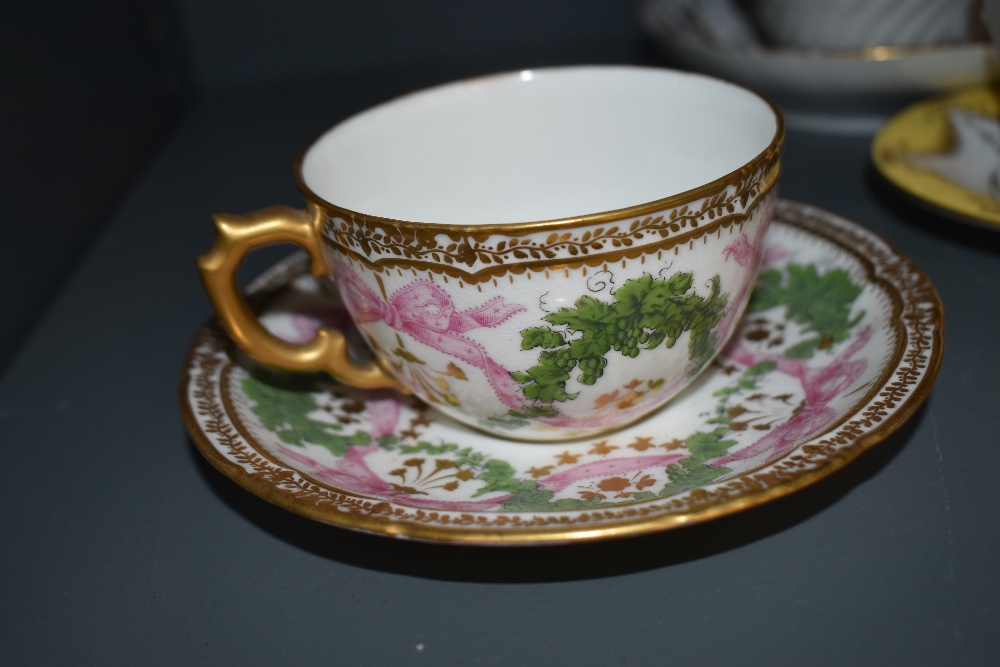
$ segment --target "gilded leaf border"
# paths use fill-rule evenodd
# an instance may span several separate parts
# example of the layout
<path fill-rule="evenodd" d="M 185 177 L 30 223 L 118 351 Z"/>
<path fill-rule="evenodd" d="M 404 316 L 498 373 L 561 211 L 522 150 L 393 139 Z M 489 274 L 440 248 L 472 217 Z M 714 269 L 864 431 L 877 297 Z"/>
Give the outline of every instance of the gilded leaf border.
<path fill-rule="evenodd" d="M 453 276 L 474 284 L 512 273 L 592 266 L 665 250 L 746 221 L 756 212 L 776 183 L 780 165 L 776 153 L 754 169 L 741 173 L 737 183 L 720 185 L 720 190 L 695 201 L 638 216 L 624 216 L 614 220 L 568 228 L 552 226 L 543 230 L 513 228 L 501 232 L 470 229 L 455 230 L 427 225 L 410 227 L 376 218 L 332 214 L 316 208 L 311 214 L 317 218 L 329 251 L 342 253 L 374 270 L 395 268 L 414 269 Z"/>

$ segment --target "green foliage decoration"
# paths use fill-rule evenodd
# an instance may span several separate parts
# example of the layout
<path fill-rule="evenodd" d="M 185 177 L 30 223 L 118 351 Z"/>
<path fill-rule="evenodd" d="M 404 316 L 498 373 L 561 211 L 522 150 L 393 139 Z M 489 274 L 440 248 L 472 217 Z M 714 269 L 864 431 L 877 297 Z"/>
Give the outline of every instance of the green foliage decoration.
<path fill-rule="evenodd" d="M 690 331 L 689 358 L 693 363 L 695 372 L 701 369 L 711 356 L 717 342 L 716 328 L 728 303 L 728 296 L 720 293 L 719 275 L 712 277 L 710 295 L 704 298 L 694 292 L 692 273 L 679 273 L 667 279 L 646 275 L 628 281 L 616 291 L 610 303 L 589 295 L 580 297 L 571 308 L 563 308 L 543 318 L 551 325 L 563 328 L 562 332 L 546 326 L 522 330 L 522 350 L 541 348 L 537 364 L 524 372 L 512 372 L 512 377 L 521 384 L 525 398 L 544 403 L 563 402 L 576 398 L 577 394 L 567 393 L 566 384 L 574 370 L 578 370 L 577 380 L 583 385 L 593 385 L 603 374 L 611 349 L 631 358 L 637 357 L 641 350 L 651 350 L 662 344 L 671 349 L 684 331 Z"/>
<path fill-rule="evenodd" d="M 398 450 L 403 454 L 408 454 L 423 453 L 432 456 L 439 456 L 449 452 L 453 452 L 458 450 L 458 446 L 450 443 L 442 443 L 437 445 L 424 441 L 419 441 L 414 445 L 401 445 Z"/>
<path fill-rule="evenodd" d="M 820 275 L 814 263 L 804 266 L 789 264 L 787 268 L 787 281 L 778 269 L 768 269 L 760 274 L 748 308 L 749 312 L 759 312 L 783 304 L 786 308 L 785 318 L 803 326 L 805 331 L 816 335 L 787 349 L 784 356 L 791 358 L 810 359 L 817 350 L 826 349 L 848 338 L 850 331 L 864 316 L 864 312 L 859 313 L 854 319 L 850 319 L 851 305 L 863 289 L 854 284 L 845 270 L 837 268 Z"/>
<path fill-rule="evenodd" d="M 685 443 L 691 455 L 666 468 L 669 480 L 659 492 L 659 496 L 670 496 L 703 486 L 729 473 L 730 469 L 723 466 L 708 465 L 707 461 L 725 454 L 737 441 L 724 439 L 733 430 L 730 426 L 733 420 L 728 410 L 731 398 L 745 391 L 752 391 L 758 388 L 758 380 L 775 369 L 776 363 L 769 361 L 764 361 L 751 366 L 744 371 L 734 384 L 716 391 L 714 395 L 720 399 L 716 407 L 716 415 L 707 423 L 719 425 L 711 431 L 698 431 L 688 436 Z"/>
<path fill-rule="evenodd" d="M 592 384 L 601 376 L 611 349 L 633 358 L 642 350 L 664 344 L 671 348 L 685 331 L 690 331 L 689 358 L 698 369 L 708 361 L 714 348 L 715 329 L 727 304 L 727 296 L 720 294 L 718 275 L 707 298 L 698 297 L 692 290 L 693 274 L 684 273 L 660 280 L 648 275 L 626 282 L 608 304 L 588 295 L 578 299 L 574 307 L 551 313 L 544 319 L 564 331 L 542 326 L 522 331 L 522 349 L 542 348 L 537 366 L 512 376 L 524 386 L 525 397 L 548 403 L 575 398 L 564 389 L 573 369 L 579 369 L 581 383 Z M 810 358 L 816 351 L 845 340 L 865 313 L 850 319 L 850 307 L 861 291 L 841 268 L 820 275 L 814 266 L 788 265 L 787 282 L 780 271 L 773 269 L 762 272 L 748 310 L 754 313 L 785 304 L 787 317 L 816 335 L 786 350 L 787 357 Z M 521 478 L 510 463 L 452 443 L 404 442 L 394 434 L 376 439 L 381 448 L 406 454 L 450 455 L 456 464 L 472 470 L 483 484 L 472 497 L 495 492 L 510 494 L 499 507 L 504 511 L 532 511 L 590 509 L 623 504 L 593 498 L 557 498 L 534 479 Z M 718 400 L 714 416 L 706 420 L 713 428 L 694 432 L 684 440 L 690 455 L 665 469 L 669 480 L 657 494 L 645 490 L 634 494 L 630 502 L 670 496 L 706 485 L 729 474 L 731 469 L 706 463 L 726 453 L 737 441 L 727 438 L 738 427 L 731 407 L 734 398 L 757 389 L 759 380 L 776 368 L 772 361 L 764 361 L 747 368 L 733 383 L 714 392 Z M 309 391 L 288 391 L 247 376 L 241 383 L 264 427 L 275 433 L 286 445 L 301 446 L 307 442 L 325 447 L 336 456 L 343 456 L 350 446 L 371 444 L 370 434 L 362 430 L 344 436 L 343 427 L 308 416 L 321 408 Z M 514 429 L 533 418 L 555 416 L 558 412 L 551 405 L 532 405 L 492 419 Z"/>
<path fill-rule="evenodd" d="M 472 495 L 476 497 L 493 492 L 501 492 L 513 494 L 500 505 L 503 511 L 533 511 L 586 509 L 614 505 L 603 501 L 598 497 L 587 499 L 565 498 L 554 500 L 554 493 L 539 486 L 536 480 L 521 479 L 516 476 L 516 471 L 508 462 L 498 459 L 491 459 L 485 462 L 483 471 L 477 477 L 486 484 Z"/>
<path fill-rule="evenodd" d="M 509 430 L 520 428 L 529 424 L 531 419 L 540 418 L 550 418 L 558 416 L 558 412 L 555 408 L 545 405 L 537 405 L 533 406 L 527 405 L 518 410 L 512 409 L 500 416 L 491 416 L 485 419 L 481 420 L 484 426 L 490 428 L 497 428 Z"/>
<path fill-rule="evenodd" d="M 300 447 L 307 442 L 325 447 L 336 456 L 343 456 L 350 445 L 364 445 L 371 441 L 370 435 L 362 430 L 348 436 L 337 433 L 344 429 L 338 424 L 329 424 L 312 419 L 308 415 L 319 408 L 313 396 L 307 392 L 290 391 L 270 385 L 249 376 L 241 383 L 247 396 L 257 402 L 253 409 L 265 427 L 276 434 L 283 443 Z"/>

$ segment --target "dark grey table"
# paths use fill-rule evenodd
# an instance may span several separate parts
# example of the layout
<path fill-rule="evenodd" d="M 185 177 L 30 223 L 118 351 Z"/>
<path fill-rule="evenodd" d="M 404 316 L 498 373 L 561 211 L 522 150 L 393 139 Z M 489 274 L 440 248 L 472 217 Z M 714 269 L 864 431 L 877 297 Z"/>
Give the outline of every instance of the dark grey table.
<path fill-rule="evenodd" d="M 4 453 L 0 491 L 0 663 L 21 665 L 336 664 L 563 664 L 984 665 L 1000 661 L 1000 405 L 1000 235 L 949 222 L 897 200 L 870 172 L 866 139 L 791 134 L 788 138 L 781 193 L 864 222 L 890 238 L 926 270 L 940 290 L 947 314 L 945 363 L 925 408 L 894 436 L 833 477 L 787 499 L 714 523 L 641 538 L 572 547 L 498 550 L 403 543 L 322 526 L 277 509 L 236 486 L 203 461 L 184 432 L 176 398 L 182 362 L 192 336 L 210 313 L 192 262 L 212 241 L 211 212 L 243 212 L 278 203 L 300 204 L 290 170 L 294 157 L 310 138 L 340 117 L 411 87 L 407 82 L 347 82 L 342 85 L 214 94 L 191 110 L 55 301 L 0 383 L 0 439 Z M 280 257 L 279 249 L 250 258 L 248 275 Z"/>

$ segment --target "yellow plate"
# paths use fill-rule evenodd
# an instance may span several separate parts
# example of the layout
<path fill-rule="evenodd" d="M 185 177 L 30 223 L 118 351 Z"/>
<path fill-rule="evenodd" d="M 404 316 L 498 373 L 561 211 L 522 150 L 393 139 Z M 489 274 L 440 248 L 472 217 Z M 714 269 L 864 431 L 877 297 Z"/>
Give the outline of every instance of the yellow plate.
<path fill-rule="evenodd" d="M 972 191 L 940 175 L 911 163 L 909 157 L 916 154 L 940 154 L 950 152 L 955 147 L 955 138 L 948 112 L 953 108 L 961 108 L 975 113 L 1000 119 L 1000 89 L 983 86 L 978 86 L 922 101 L 897 114 L 887 122 L 873 140 L 871 151 L 872 159 L 879 172 L 894 185 L 918 200 L 960 218 L 994 228 L 1000 227 L 1000 202 Z"/>

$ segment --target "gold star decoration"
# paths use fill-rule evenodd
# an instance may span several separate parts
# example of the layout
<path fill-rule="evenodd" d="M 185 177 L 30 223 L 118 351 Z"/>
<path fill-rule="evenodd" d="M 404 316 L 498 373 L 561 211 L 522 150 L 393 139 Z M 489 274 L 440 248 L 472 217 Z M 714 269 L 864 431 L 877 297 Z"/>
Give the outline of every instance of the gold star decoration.
<path fill-rule="evenodd" d="M 411 428 L 419 426 L 427 426 L 431 425 L 432 421 L 430 418 L 428 418 L 424 412 L 422 412 L 412 419 L 410 423 Z"/>
<path fill-rule="evenodd" d="M 627 446 L 638 451 L 644 451 L 649 448 L 654 446 L 651 437 L 638 437 L 637 435 L 635 442 Z"/>
<path fill-rule="evenodd" d="M 557 455 L 557 465 L 574 464 L 578 461 L 579 455 L 573 455 L 566 451 L 561 454 Z"/>
<path fill-rule="evenodd" d="M 617 446 L 612 445 L 608 445 L 606 440 L 595 444 L 588 452 L 588 454 L 596 454 L 605 455 L 618 448 Z"/>
<path fill-rule="evenodd" d="M 543 477 L 548 475 L 554 466 L 544 466 L 540 468 L 533 467 L 527 470 L 526 472 L 536 479 Z"/>

